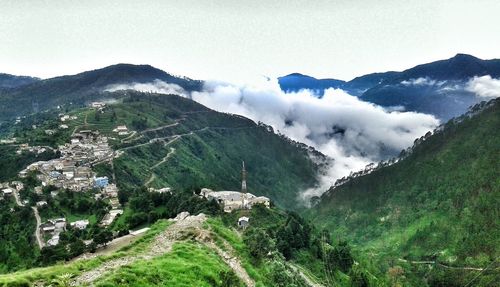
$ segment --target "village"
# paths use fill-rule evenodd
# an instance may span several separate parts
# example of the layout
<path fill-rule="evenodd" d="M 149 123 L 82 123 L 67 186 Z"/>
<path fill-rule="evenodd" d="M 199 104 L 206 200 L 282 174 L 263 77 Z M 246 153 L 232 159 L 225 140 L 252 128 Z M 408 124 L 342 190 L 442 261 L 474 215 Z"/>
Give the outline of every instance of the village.
<path fill-rule="evenodd" d="M 71 137 L 70 142 L 60 145 L 57 149 L 41 146 L 31 146 L 25 143 L 19 144 L 16 153 L 20 154 L 26 151 L 39 154 L 49 149 L 60 154 L 60 158 L 36 162 L 29 165 L 17 174 L 21 178 L 26 178 L 30 172 L 35 174 L 41 185 L 34 188 L 35 193 L 41 195 L 44 187 L 51 187 L 55 188 L 50 193 L 50 197 L 54 198 L 58 196 L 58 190 L 62 189 L 77 192 L 98 191 L 94 195 L 94 200 L 106 200 L 111 208 L 98 225 L 105 227 L 111 225 L 118 215 L 124 213 L 118 200 L 118 189 L 116 184 L 110 182 L 107 176 L 98 176 L 91 168 L 97 164 L 112 161 L 116 154 L 108 143 L 108 138 L 95 130 L 81 130 L 76 133 L 76 128 Z M 22 182 L 18 181 L 0 183 L 1 192 L 0 201 L 5 197 L 14 196 L 18 206 L 31 205 L 37 221 L 36 235 L 39 247 L 58 245 L 60 233 L 66 230 L 67 225 L 82 230 L 86 229 L 89 224 L 89 219 L 83 218 L 69 223 L 65 217 L 47 219 L 44 223 L 42 222 L 37 208 L 44 208 L 48 204 L 46 200 L 42 200 L 32 203 L 27 200 L 21 201 L 19 193 L 24 189 Z M 65 123 L 78 117 L 60 114 L 61 129 L 68 129 Z M 104 107 L 104 103 L 97 102 L 90 105 L 98 111 Z M 126 132 L 126 126 L 118 126 L 114 132 L 119 133 Z M 47 135 L 51 134 L 53 130 L 44 130 Z"/>
<path fill-rule="evenodd" d="M 124 213 L 118 198 L 118 189 L 115 183 L 110 183 L 108 176 L 98 176 L 92 167 L 100 163 L 110 162 L 120 154 L 114 151 L 108 143 L 108 137 L 95 130 L 88 129 L 79 131 L 75 128 L 68 142 L 56 149 L 46 146 L 31 146 L 24 143 L 18 144 L 17 154 L 27 151 L 40 154 L 49 149 L 60 154 L 59 158 L 43 161 L 38 161 L 29 165 L 18 174 L 20 178 L 26 178 L 30 173 L 34 173 L 41 185 L 34 188 L 35 193 L 41 195 L 44 187 L 51 187 L 50 197 L 56 198 L 60 190 L 68 190 L 74 192 L 93 192 L 95 200 L 105 200 L 111 208 L 98 224 L 104 228 L 110 226 L 119 215 Z M 3 197 L 14 196 L 18 206 L 31 206 L 37 220 L 37 229 L 35 233 L 39 247 L 58 245 L 60 234 L 65 231 L 68 225 L 79 230 L 85 230 L 90 223 L 88 218 L 83 218 L 70 222 L 65 217 L 48 218 L 43 223 L 37 210 L 48 206 L 47 200 L 40 200 L 31 204 L 28 200 L 21 201 L 19 194 L 24 188 L 23 184 L 19 181 L 15 181 L 8 183 L 0 183 L 1 192 L 0 201 Z M 248 193 L 246 185 L 246 169 L 243 161 L 241 191 L 214 191 L 204 187 L 198 195 L 209 200 L 214 200 L 222 207 L 225 212 L 230 212 L 241 209 L 251 209 L 254 204 L 262 204 L 269 208 L 270 204 L 269 198 Z M 69 122 L 78 117 L 60 114 L 58 118 L 61 122 L 60 129 L 67 129 Z M 124 136 L 130 133 L 125 125 L 119 125 L 113 129 L 113 133 Z M 149 188 L 149 192 L 172 193 L 171 188 L 165 187 L 159 189 Z M 249 223 L 249 217 L 241 217 L 238 221 L 238 226 L 245 228 Z M 100 112 L 106 105 L 100 102 L 94 102 L 89 106 Z M 46 134 L 50 135 L 53 130 L 45 130 Z"/>

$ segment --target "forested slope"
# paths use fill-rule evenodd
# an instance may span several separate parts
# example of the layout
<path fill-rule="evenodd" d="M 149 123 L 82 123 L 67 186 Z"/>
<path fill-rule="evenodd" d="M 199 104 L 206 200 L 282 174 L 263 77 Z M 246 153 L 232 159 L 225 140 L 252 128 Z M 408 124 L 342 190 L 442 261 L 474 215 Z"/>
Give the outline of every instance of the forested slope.
<path fill-rule="evenodd" d="M 477 275 L 477 270 L 489 267 L 475 283 L 486 287 L 488 282 L 498 279 L 497 261 L 500 254 L 500 138 L 498 131 L 500 124 L 500 100 L 493 100 L 474 108 L 467 114 L 446 124 L 443 128 L 432 135 L 418 140 L 416 145 L 403 155 L 404 159 L 392 165 L 377 169 L 367 175 L 351 179 L 344 184 L 331 189 L 324 194 L 318 206 L 311 211 L 311 216 L 318 225 L 325 227 L 337 238 L 344 238 L 356 244 L 358 248 L 365 251 L 368 257 L 379 262 L 382 269 L 388 270 L 402 264 L 409 273 L 405 276 L 416 285 L 424 284 L 450 286 L 462 286 Z M 447 268 L 439 265 L 430 271 L 425 264 L 417 265 L 408 262 L 424 260 L 441 263 L 446 266 L 461 267 L 468 266 L 479 268 L 475 271 L 461 268 Z"/>

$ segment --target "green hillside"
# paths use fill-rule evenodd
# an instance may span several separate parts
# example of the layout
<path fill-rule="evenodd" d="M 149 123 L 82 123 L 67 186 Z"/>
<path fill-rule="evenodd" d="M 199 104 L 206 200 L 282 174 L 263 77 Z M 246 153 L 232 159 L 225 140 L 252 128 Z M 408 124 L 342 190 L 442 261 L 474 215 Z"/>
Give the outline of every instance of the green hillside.
<path fill-rule="evenodd" d="M 129 91 L 112 93 L 111 97 L 124 98 L 121 102 L 110 105 L 101 112 L 88 108 L 71 111 L 68 114 L 78 116 L 76 120 L 66 122 L 70 127 L 65 130 L 58 130 L 55 135 L 48 136 L 43 133 L 45 129 L 57 129 L 58 124 L 56 115 L 40 117 L 37 130 L 28 129 L 33 123 L 31 118 L 11 129 L 11 134 L 17 137 L 19 142 L 26 142 L 32 145 L 46 145 L 55 146 L 68 142 L 71 133 L 87 129 L 98 130 L 103 134 L 108 135 L 113 148 L 123 153 L 113 161 L 117 186 L 122 190 L 130 190 L 139 186 L 158 187 L 168 186 L 180 190 L 190 190 L 206 187 L 216 190 L 239 190 L 241 186 L 241 165 L 244 160 L 248 170 L 248 180 L 249 192 L 270 197 L 278 204 L 285 207 L 296 207 L 298 192 L 316 184 L 316 174 L 321 169 L 321 165 L 311 160 L 310 154 L 321 160 L 324 156 L 311 148 L 274 133 L 271 128 L 240 116 L 221 113 L 211 110 L 191 100 L 174 95 L 149 94 Z M 125 125 L 134 133 L 122 137 L 111 131 L 119 125 Z M 111 165 L 98 166 L 104 175 L 112 175 Z"/>
<path fill-rule="evenodd" d="M 497 130 L 500 125 L 500 100 L 494 101 L 474 107 L 471 112 L 446 124 L 443 129 L 418 140 L 415 146 L 403 154 L 404 158 L 397 163 L 374 170 L 370 174 L 354 178 L 324 194 L 319 205 L 310 211 L 310 216 L 316 224 L 329 230 L 335 238 L 346 239 L 351 242 L 383 271 L 392 280 L 414 286 L 463 286 L 470 282 L 474 286 L 492 286 L 492 282 L 500 282 L 499 265 L 500 245 L 500 135 Z"/>
<path fill-rule="evenodd" d="M 270 209 L 258 205 L 254 209 L 214 216 L 197 215 L 174 221 L 158 220 L 145 235 L 126 235 L 133 242 L 119 247 L 118 241 L 76 260 L 47 267 L 30 269 L 13 273 L 0 275 L 0 286 L 176 286 L 219 286 L 223 287 L 248 286 L 258 286 L 296 287 L 341 285 L 346 286 L 363 286 L 374 280 L 356 264 L 348 246 L 344 244 L 333 244 L 322 234 L 295 214 L 287 214 L 277 209 Z M 237 227 L 237 218 L 244 215 L 251 218 L 250 226 L 244 230 Z"/>

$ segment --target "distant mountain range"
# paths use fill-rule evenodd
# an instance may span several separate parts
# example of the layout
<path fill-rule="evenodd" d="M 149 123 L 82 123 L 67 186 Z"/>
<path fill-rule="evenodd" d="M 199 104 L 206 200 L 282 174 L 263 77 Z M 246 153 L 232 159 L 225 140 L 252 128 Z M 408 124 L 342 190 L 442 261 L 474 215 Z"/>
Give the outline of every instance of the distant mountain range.
<path fill-rule="evenodd" d="M 482 60 L 469 55 L 458 54 L 452 58 L 421 65 L 399 72 L 374 73 L 358 77 L 346 82 L 338 79 L 320 79 L 297 73 L 278 78 L 282 90 L 290 92 L 305 89 L 311 90 L 321 98 L 327 88 L 342 89 L 362 100 L 386 107 L 431 114 L 444 121 L 463 113 L 472 105 L 484 100 L 466 87 L 474 77 L 489 75 L 493 78 L 500 78 L 500 60 Z M 57 77 L 43 80 L 31 77 L 0 74 L 0 121 L 65 104 L 81 105 L 103 97 L 103 92 L 106 87 L 113 85 L 139 83 L 152 83 L 157 80 L 177 85 L 188 92 L 202 89 L 203 81 L 175 76 L 149 65 L 118 64 L 73 75 Z"/>
<path fill-rule="evenodd" d="M 386 107 L 399 107 L 409 111 L 415 111 L 434 115 L 442 120 L 446 120 L 464 113 L 468 107 L 485 99 L 476 96 L 473 92 L 467 89 L 467 85 L 472 78 L 488 75 L 494 78 L 500 77 L 500 59 L 484 60 L 465 54 L 458 54 L 452 58 L 421 65 L 399 72 L 390 72 L 370 74 L 359 77 L 347 82 L 331 79 L 318 79 L 305 75 L 295 73 L 278 78 L 282 91 L 298 91 L 304 89 L 309 89 L 315 92 L 319 97 L 323 96 L 325 89 L 332 88 L 342 89 L 353 95 L 357 96 L 362 100 Z"/>

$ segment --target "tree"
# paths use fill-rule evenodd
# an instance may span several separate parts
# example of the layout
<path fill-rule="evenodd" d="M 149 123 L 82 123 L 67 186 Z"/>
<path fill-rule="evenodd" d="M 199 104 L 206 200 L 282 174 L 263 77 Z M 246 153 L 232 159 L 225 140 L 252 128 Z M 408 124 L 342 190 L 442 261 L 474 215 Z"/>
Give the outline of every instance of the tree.
<path fill-rule="evenodd" d="M 327 263 L 331 268 L 333 270 L 339 270 L 346 273 L 350 270 L 354 262 L 351 252 L 350 247 L 346 241 L 340 241 L 336 246 L 328 250 L 326 257 Z"/>
<path fill-rule="evenodd" d="M 262 259 L 269 253 L 275 250 L 275 243 L 271 238 L 263 229 L 259 228 L 249 228 L 245 234 L 244 242 L 249 249 L 251 255 L 258 259 Z"/>
<path fill-rule="evenodd" d="M 101 231 L 95 235 L 94 242 L 98 245 L 105 245 L 110 241 L 114 238 L 113 237 L 112 232 L 106 229 Z"/>

